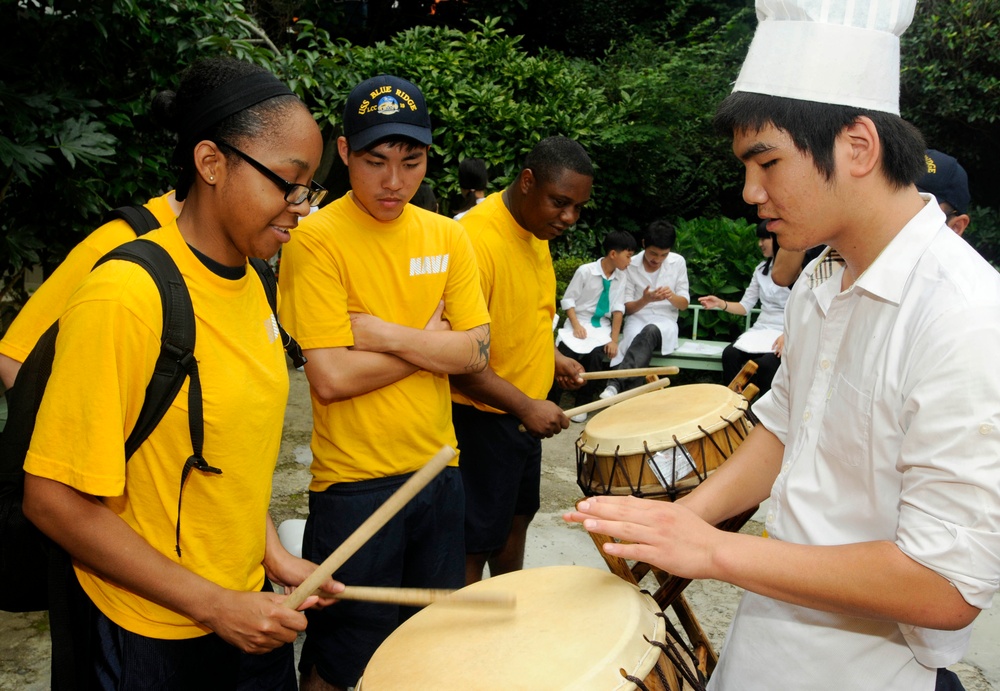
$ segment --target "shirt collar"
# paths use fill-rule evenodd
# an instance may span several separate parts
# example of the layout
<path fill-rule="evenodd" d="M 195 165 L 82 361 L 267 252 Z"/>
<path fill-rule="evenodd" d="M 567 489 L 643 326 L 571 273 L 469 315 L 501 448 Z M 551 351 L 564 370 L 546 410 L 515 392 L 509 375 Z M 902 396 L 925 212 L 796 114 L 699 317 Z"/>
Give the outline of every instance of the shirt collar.
<path fill-rule="evenodd" d="M 946 218 L 940 208 L 929 194 L 921 193 L 921 197 L 925 202 L 924 206 L 896 235 L 855 283 L 856 287 L 894 304 L 899 304 L 905 285 L 916 264 L 945 224 Z"/>

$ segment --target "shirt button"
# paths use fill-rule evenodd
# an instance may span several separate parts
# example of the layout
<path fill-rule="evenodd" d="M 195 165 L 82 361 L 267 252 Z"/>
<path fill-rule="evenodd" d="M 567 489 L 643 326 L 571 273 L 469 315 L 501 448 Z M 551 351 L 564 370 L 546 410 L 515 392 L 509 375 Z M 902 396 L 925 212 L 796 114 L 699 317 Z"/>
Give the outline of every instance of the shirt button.
<path fill-rule="evenodd" d="M 811 418 L 811 414 L 808 410 L 803 413 L 803 421 L 808 422 Z"/>
<path fill-rule="evenodd" d="M 774 521 L 775 516 L 773 511 L 769 511 L 766 517 L 766 521 L 770 523 Z"/>
<path fill-rule="evenodd" d="M 821 363 L 821 368 L 824 370 L 830 369 L 829 368 L 831 364 L 829 360 L 824 359 Z"/>
<path fill-rule="evenodd" d="M 992 432 L 994 428 L 993 424 L 986 423 L 979 426 L 979 433 L 982 435 L 986 435 Z"/>

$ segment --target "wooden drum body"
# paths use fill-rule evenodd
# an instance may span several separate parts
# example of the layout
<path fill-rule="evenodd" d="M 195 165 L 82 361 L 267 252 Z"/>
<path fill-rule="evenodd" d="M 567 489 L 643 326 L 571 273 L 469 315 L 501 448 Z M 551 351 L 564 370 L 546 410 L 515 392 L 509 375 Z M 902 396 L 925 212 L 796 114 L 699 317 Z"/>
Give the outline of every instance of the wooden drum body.
<path fill-rule="evenodd" d="M 571 689 L 575 691 L 645 689 L 652 691 L 682 691 L 699 682 L 690 657 L 666 631 L 665 618 L 653 599 L 613 574 L 581 566 L 551 566 L 509 573 L 478 582 L 458 592 L 510 592 L 516 595 L 516 608 L 509 610 L 480 607 L 461 607 L 442 602 L 431 604 L 403 623 L 376 651 L 357 686 L 357 691 L 472 689 L 502 691 Z"/>
<path fill-rule="evenodd" d="M 751 426 L 746 417 L 747 401 L 743 396 L 724 386 L 712 384 L 693 384 L 651 392 L 621 402 L 595 415 L 587 424 L 577 443 L 578 484 L 585 495 L 631 495 L 673 500 L 691 490 L 729 457 L 749 433 Z"/>

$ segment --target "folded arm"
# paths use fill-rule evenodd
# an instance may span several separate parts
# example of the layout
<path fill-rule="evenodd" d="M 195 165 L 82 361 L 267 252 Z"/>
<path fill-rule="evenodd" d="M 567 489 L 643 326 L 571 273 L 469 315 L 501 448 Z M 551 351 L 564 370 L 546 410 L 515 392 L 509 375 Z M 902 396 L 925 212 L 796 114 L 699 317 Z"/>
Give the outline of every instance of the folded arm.
<path fill-rule="evenodd" d="M 355 350 L 393 355 L 426 371 L 444 374 L 466 374 L 480 372 L 488 365 L 490 344 L 490 324 L 483 324 L 464 331 L 433 329 L 418 329 L 388 322 L 369 314 L 352 313 L 351 322 Z"/>

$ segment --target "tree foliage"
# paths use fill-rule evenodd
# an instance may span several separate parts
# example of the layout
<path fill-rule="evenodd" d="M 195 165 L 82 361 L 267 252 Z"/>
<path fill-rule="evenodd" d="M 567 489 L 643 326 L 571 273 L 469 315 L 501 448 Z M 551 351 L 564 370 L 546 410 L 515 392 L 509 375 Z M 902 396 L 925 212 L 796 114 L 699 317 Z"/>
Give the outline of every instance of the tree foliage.
<path fill-rule="evenodd" d="M 902 38 L 901 106 L 903 116 L 921 128 L 930 147 L 949 153 L 960 160 L 969 173 L 970 185 L 974 203 L 1000 208 L 996 191 L 1000 185 L 1000 171 L 995 164 L 1000 156 L 1000 22 L 996 0 L 921 0 L 917 5 L 913 22 Z"/>
<path fill-rule="evenodd" d="M 225 53 L 265 65 L 293 88 L 313 111 L 328 143 L 317 178 L 336 192 L 346 189 L 346 174 L 334 150 L 347 94 L 357 82 L 387 71 L 418 82 L 427 97 L 436 133 L 428 176 L 445 212 L 458 200 L 457 163 L 474 155 L 490 162 L 493 191 L 511 182 L 530 146 L 546 135 L 561 134 L 579 139 L 598 166 L 593 199 L 577 232 L 553 247 L 558 256 L 596 257 L 600 237 L 612 228 L 640 232 L 653 218 L 738 217 L 753 213 L 740 199 L 742 172 L 725 139 L 711 131 L 711 114 L 737 74 L 756 21 L 743 0 L 611 3 L 600 0 L 561 0 L 538 4 L 520 0 L 374 0 L 331 3 L 318 0 L 0 0 L 0 203 L 0 300 L 26 264 L 54 265 L 114 205 L 145 200 L 173 184 L 168 160 L 173 141 L 150 120 L 151 95 L 175 85 L 178 71 L 200 56 Z M 923 129 L 931 145 L 958 157 L 969 171 L 975 203 L 996 207 L 997 172 L 991 164 L 1000 153 L 999 33 L 992 0 L 921 0 L 913 25 L 903 38 L 902 113 Z M 982 241 L 997 246 L 996 213 L 974 212 Z"/>

